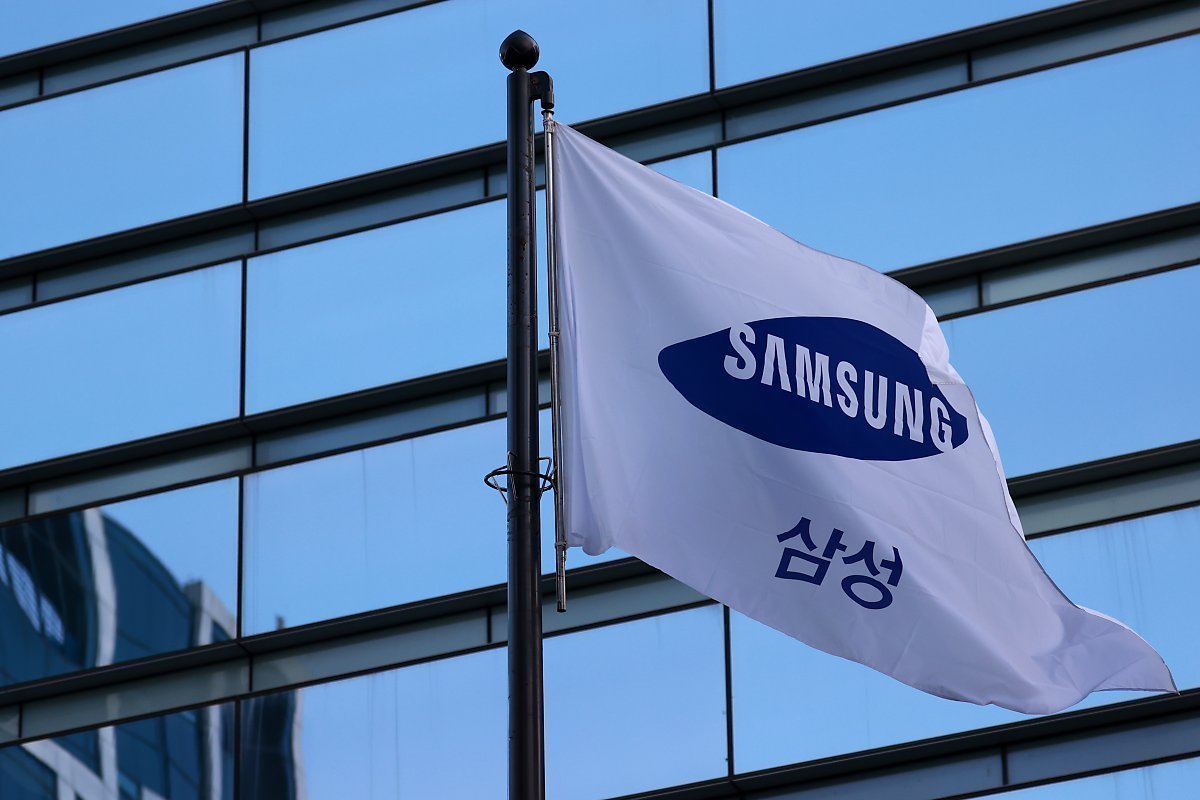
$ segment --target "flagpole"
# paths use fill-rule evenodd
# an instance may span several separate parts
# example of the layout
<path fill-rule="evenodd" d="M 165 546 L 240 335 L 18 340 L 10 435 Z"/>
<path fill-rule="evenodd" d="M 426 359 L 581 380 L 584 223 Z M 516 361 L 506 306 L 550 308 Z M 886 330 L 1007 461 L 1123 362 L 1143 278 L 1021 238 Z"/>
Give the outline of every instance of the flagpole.
<path fill-rule="evenodd" d="M 549 75 L 529 72 L 539 58 L 539 45 L 527 33 L 519 30 L 509 35 L 500 46 L 500 59 L 508 69 L 507 172 L 508 244 L 508 354 L 507 358 L 508 426 L 507 502 L 508 549 L 509 800 L 542 800 L 545 796 L 542 631 L 540 593 L 540 496 L 545 486 L 539 468 L 538 382 L 537 369 L 538 336 L 535 267 L 535 168 L 532 103 L 536 98 L 553 107 Z"/>

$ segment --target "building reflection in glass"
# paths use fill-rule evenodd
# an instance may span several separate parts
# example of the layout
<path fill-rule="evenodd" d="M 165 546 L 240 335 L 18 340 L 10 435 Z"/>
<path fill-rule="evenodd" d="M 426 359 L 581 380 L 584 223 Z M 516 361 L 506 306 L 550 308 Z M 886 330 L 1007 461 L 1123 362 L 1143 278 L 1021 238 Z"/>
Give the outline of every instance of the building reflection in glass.
<path fill-rule="evenodd" d="M 106 506 L 40 518 L 0 528 L 0 684 L 6 685 L 213 643 L 236 636 L 237 480 L 229 479 Z M 233 797 L 234 707 L 229 703 L 0 749 L 0 796 L 6 800 L 77 798 L 81 800 L 222 800 Z"/>

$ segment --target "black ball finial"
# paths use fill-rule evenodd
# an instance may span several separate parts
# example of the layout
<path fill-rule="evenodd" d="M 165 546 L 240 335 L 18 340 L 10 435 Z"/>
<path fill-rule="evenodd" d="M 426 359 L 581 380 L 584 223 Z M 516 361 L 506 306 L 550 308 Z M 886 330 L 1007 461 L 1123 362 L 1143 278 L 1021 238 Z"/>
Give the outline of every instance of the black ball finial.
<path fill-rule="evenodd" d="M 515 70 L 519 68 L 532 69 L 536 64 L 540 55 L 540 50 L 538 44 L 528 33 L 518 29 L 509 35 L 502 43 L 500 47 L 500 61 L 510 70 Z"/>

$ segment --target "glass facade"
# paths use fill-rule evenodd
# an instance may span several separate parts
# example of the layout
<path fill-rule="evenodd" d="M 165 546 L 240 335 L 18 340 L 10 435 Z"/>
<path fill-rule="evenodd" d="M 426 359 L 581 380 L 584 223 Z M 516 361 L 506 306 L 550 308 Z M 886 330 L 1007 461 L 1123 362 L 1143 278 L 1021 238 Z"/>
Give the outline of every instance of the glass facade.
<path fill-rule="evenodd" d="M 241 264 L 226 264 L 0 316 L 0 338 L 7 342 L 5 361 L 11 379 L 24 388 L 0 398 L 0 436 L 5 441 L 0 469 L 130 441 L 236 416 L 239 410 L 241 285 Z"/>
<path fill-rule="evenodd" d="M 723 148 L 719 155 L 720 195 L 730 202 L 809 245 L 886 271 L 913 266 L 1197 202 L 1200 170 L 1192 142 L 1200 133 L 1200 105 L 1192 101 L 1191 77 L 1200 66 L 1200 37 L 1189 37 L 935 97 Z M 1143 91 L 1148 82 L 1157 86 L 1154 92 Z"/>
<path fill-rule="evenodd" d="M 909 688 L 863 666 L 816 651 L 743 616 L 734 613 L 731 630 L 735 754 L 739 768 L 751 771 L 1014 722 L 1024 717 L 1014 712 L 945 701 Z M 1200 650 L 1182 622 L 1197 612 L 1178 591 L 1178 560 L 1200 546 L 1194 534 L 1200 524 L 1200 509 L 1194 508 L 1032 540 L 1031 548 L 1056 582 L 1075 602 L 1126 622 L 1163 653 L 1181 690 L 1200 682 Z M 778 675 L 781 665 L 804 678 L 805 685 L 822 687 L 820 691 L 781 691 Z M 788 736 L 795 719 L 824 719 L 820 737 Z M 1128 700 L 1132 693 L 1095 693 L 1081 705 L 1091 706 Z"/>
<path fill-rule="evenodd" d="M 15 256 L 237 203 L 242 199 L 243 57 L 232 54 L 10 109 L 0 116 L 0 159 L 7 186 L 0 210 L 6 222 L 0 257 Z"/>
<path fill-rule="evenodd" d="M 614 550 L 596 558 L 570 551 L 570 606 L 560 615 L 545 595 L 547 779 L 550 798 L 1081 798 L 1167 800 L 1193 796 L 1200 754 L 1200 663 L 1189 569 L 1200 549 L 1199 331 L 1190 306 L 1200 293 L 1199 2 L 1188 0 L 1139 11 L 1117 0 L 1075 5 L 1048 0 L 797 3 L 775 0 L 555 3 L 548 0 L 333 0 L 205 5 L 181 0 L 8 8 L 0 38 L 0 362 L 8 379 L 0 398 L 0 797 L 4 800 L 298 800 L 504 797 L 506 753 L 505 509 L 480 479 L 505 459 L 504 75 L 495 48 L 513 27 L 534 33 L 556 83 L 559 117 L 658 171 L 739 206 L 807 244 L 864 262 L 916 288 L 939 314 L 954 360 L 994 428 L 1032 549 L 1070 598 L 1129 623 L 1166 657 L 1182 694 L 1100 693 L 1062 715 L 1039 719 L 934 698 L 766 629 Z M 542 571 L 553 572 L 553 506 L 543 497 Z"/>
<path fill-rule="evenodd" d="M 206 4 L 201 0 L 123 0 L 119 3 L 92 3 L 85 0 L 69 0 L 50 5 L 22 0 L 9 5 L 4 16 L 4 25 L 0 30 L 0 56 L 26 51 L 188 10 Z"/>
<path fill-rule="evenodd" d="M 580 98 L 576 113 L 583 120 L 703 92 L 708 89 L 707 10 L 702 0 L 649 3 L 627 0 L 569 5 L 545 0 L 458 0 L 442 2 L 258 49 L 251 57 L 250 194 L 261 197 L 500 141 L 505 137 L 504 96 L 478 77 L 494 71 L 497 42 L 529 20 L 537 19 L 538 37 L 559 43 L 538 66 L 554 74 L 556 90 Z M 608 42 L 617 40 L 639 59 L 610 58 Z M 645 69 L 654 72 L 654 81 L 638 79 Z M 608 69 L 595 69 L 602 60 Z M 311 77 L 297 82 L 297 74 Z"/>
<path fill-rule="evenodd" d="M 1060 6 L 1060 0 L 985 0 L 962 4 L 953 0 L 922 0 L 900 7 L 885 0 L 854 0 L 824 4 L 790 2 L 786 0 L 714 0 L 714 56 L 717 86 L 727 86 L 808 68 L 946 33 Z"/>
<path fill-rule="evenodd" d="M 135 499 L 0 526 L 0 638 L 5 656 L 0 663 L 0 684 L 12 684 L 152 656 L 229 639 L 236 635 L 238 507 L 237 480 L 228 479 Z"/>

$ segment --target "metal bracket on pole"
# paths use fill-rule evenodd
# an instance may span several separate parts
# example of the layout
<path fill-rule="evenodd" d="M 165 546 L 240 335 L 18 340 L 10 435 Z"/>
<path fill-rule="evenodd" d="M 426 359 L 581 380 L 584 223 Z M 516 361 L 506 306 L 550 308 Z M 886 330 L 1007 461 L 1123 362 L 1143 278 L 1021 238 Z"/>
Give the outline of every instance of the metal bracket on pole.
<path fill-rule="evenodd" d="M 555 106 L 553 81 L 550 75 L 544 71 L 529 73 L 531 99 L 538 100 L 544 113 L 548 111 L 552 112 Z"/>

